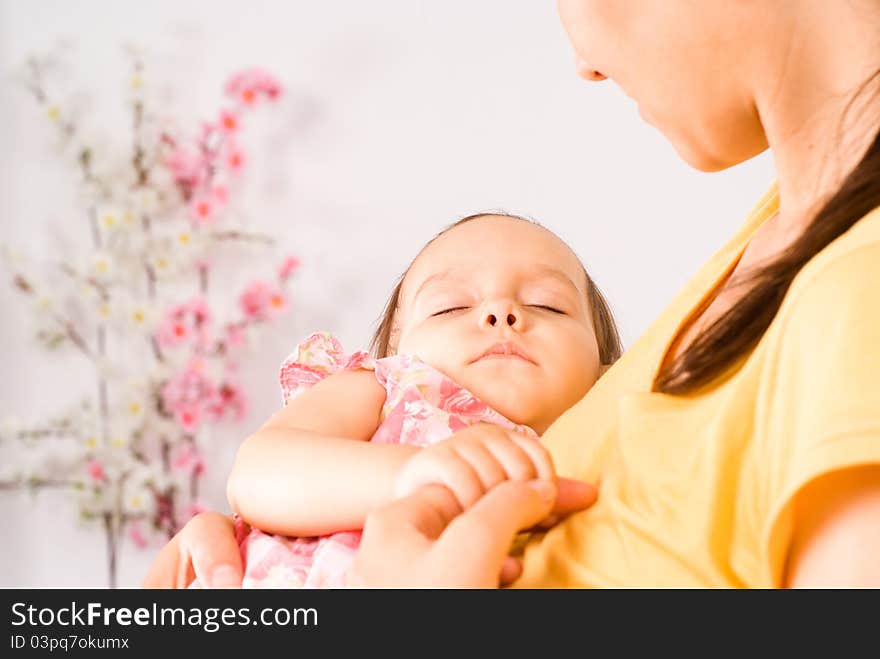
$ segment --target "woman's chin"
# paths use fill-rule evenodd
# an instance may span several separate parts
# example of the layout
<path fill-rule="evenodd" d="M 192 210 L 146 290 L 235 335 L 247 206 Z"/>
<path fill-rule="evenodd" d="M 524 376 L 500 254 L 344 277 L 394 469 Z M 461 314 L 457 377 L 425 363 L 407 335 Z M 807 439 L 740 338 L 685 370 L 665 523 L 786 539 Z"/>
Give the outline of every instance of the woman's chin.
<path fill-rule="evenodd" d="M 714 150 L 702 148 L 700 144 L 695 144 L 684 141 L 668 138 L 681 159 L 690 166 L 699 171 L 709 173 L 721 171 L 731 168 L 761 154 L 768 148 L 765 141 L 756 140 L 752 143 L 745 139 L 735 144 L 726 144 L 718 145 Z"/>
<path fill-rule="evenodd" d="M 705 152 L 679 146 L 673 143 L 673 146 L 682 160 L 691 167 L 701 172 L 710 173 L 721 171 L 729 168 L 735 165 L 740 161 L 733 162 L 716 158 Z"/>

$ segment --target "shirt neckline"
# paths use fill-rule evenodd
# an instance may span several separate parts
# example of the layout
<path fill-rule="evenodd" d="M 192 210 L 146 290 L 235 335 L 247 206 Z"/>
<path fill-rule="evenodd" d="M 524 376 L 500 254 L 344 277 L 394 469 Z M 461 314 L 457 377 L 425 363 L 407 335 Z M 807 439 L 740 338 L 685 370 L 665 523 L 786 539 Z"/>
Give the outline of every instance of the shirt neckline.
<path fill-rule="evenodd" d="M 776 214 L 779 208 L 778 182 L 774 182 L 748 215 L 738 231 L 725 246 L 720 254 L 712 260 L 720 262 L 719 269 L 709 280 L 706 286 L 702 286 L 694 298 L 687 304 L 686 311 L 674 325 L 671 333 L 667 334 L 662 346 L 659 359 L 655 363 L 649 386 L 650 393 L 659 393 L 654 390 L 653 384 L 658 374 L 667 361 L 680 335 L 700 316 L 740 262 L 753 236 L 762 225 Z"/>

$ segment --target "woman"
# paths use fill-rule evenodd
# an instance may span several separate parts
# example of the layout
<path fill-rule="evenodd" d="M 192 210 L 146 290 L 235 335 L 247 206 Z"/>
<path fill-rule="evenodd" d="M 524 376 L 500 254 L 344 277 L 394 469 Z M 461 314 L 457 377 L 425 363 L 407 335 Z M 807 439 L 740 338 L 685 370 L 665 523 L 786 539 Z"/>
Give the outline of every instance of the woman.
<path fill-rule="evenodd" d="M 880 316 L 880 3 L 875 0 L 767 2 L 759 0 L 558 0 L 561 18 L 575 51 L 579 75 L 590 81 L 614 79 L 639 105 L 641 115 L 668 138 L 685 161 L 703 172 L 728 168 L 771 148 L 779 178 L 734 236 L 705 265 L 650 328 L 584 398 L 553 424 L 543 437 L 560 475 L 601 483 L 598 503 L 530 540 L 523 558 L 520 586 L 880 586 Z M 528 511 L 553 506 L 521 483 L 490 491 L 477 505 L 459 516 L 440 487 L 432 487 L 373 515 L 368 521 L 354 582 L 369 585 L 488 585 L 517 571 L 502 554 L 515 529 L 535 523 Z M 240 574 L 227 520 L 216 514 L 194 519 L 161 553 L 144 585 L 186 585 L 175 576 L 227 564 L 226 582 L 234 586 Z M 481 546 L 455 529 L 481 523 Z"/>

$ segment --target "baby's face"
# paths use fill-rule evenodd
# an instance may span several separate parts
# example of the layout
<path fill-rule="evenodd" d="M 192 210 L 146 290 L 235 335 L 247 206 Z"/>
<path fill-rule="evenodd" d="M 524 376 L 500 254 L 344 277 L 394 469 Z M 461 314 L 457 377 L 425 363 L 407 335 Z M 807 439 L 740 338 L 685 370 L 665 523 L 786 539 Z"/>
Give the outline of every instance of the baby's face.
<path fill-rule="evenodd" d="M 585 275 L 576 256 L 563 242 L 542 228 L 521 220 L 491 215 L 462 224 L 439 237 L 417 258 L 403 282 L 398 313 L 399 333 L 396 352 L 417 356 L 459 383 L 510 420 L 532 427 L 539 434 L 589 390 L 600 374 L 598 347 L 588 308 Z M 500 354 L 482 355 L 493 349 Z"/>

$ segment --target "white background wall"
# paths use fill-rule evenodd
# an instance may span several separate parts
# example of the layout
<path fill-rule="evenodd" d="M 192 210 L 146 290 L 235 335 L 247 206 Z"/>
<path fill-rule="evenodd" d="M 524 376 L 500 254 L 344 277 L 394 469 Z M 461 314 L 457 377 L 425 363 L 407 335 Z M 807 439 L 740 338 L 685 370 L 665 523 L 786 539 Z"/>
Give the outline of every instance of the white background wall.
<path fill-rule="evenodd" d="M 74 45 L 66 59 L 66 85 L 93 95 L 84 127 L 123 141 L 128 135 L 121 91 L 130 74 L 120 46 L 129 39 L 144 45 L 148 58 L 147 85 L 169 84 L 168 113 L 185 122 L 210 117 L 219 105 L 221 84 L 231 71 L 257 65 L 275 74 L 290 92 L 279 107 L 265 109 L 253 121 L 252 161 L 243 205 L 254 228 L 278 235 L 306 263 L 294 287 L 292 313 L 242 367 L 253 404 L 250 418 L 212 438 L 206 501 L 225 511 L 224 476 L 237 443 L 278 406 L 277 367 L 295 342 L 314 329 L 331 329 L 352 349 L 364 346 L 395 279 L 425 240 L 450 221 L 474 211 L 497 207 L 534 216 L 571 243 L 611 301 L 628 345 L 643 331 L 687 278 L 735 228 L 775 176 L 767 154 L 725 173 L 703 174 L 687 168 L 657 131 L 641 122 L 634 104 L 610 82 L 590 85 L 579 80 L 553 2 L 482 0 L 189 1 L 115 2 L 108 0 L 1 0 L 0 9 L 0 239 L 46 254 L 59 247 L 59 235 L 86 235 L 84 214 L 75 206 L 74 165 L 60 162 L 50 149 L 54 135 L 43 113 L 13 78 L 27 55 L 48 50 L 62 38 Z M 72 504 L 61 494 L 43 493 L 32 501 L 27 495 L 0 493 L 4 538 L 0 544 L 0 586 L 105 586 L 104 538 L 97 529 L 77 526 Z M 90 370 L 75 353 L 50 359 L 33 342 L 28 310 L 12 287 L 0 285 L 0 347 L 5 376 L 0 382 L 0 415 L 39 420 L 90 381 Z M 125 546 L 120 571 L 120 585 L 137 586 L 156 550 L 141 551 Z"/>

